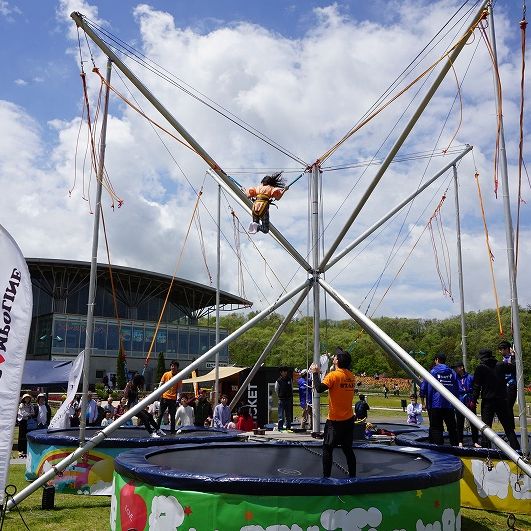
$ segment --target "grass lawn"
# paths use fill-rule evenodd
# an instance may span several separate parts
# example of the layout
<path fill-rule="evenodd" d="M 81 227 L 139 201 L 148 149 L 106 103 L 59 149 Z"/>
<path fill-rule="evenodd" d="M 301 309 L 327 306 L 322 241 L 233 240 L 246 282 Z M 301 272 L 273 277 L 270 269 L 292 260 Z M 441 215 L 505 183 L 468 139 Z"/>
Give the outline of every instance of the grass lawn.
<path fill-rule="evenodd" d="M 108 529 L 110 512 L 110 498 L 105 496 L 55 495 L 55 510 L 41 510 L 42 489 L 39 489 L 20 504 L 20 514 L 16 509 L 5 516 L 4 531 L 20 531 L 25 529 L 21 515 L 30 531 L 98 531 Z M 462 509 L 462 531 L 488 531 L 507 528 L 507 515 L 478 510 Z M 29 484 L 24 477 L 25 465 L 10 465 L 8 483 L 14 484 L 19 491 Z M 515 529 L 521 531 L 531 531 L 531 516 L 517 516 Z"/>

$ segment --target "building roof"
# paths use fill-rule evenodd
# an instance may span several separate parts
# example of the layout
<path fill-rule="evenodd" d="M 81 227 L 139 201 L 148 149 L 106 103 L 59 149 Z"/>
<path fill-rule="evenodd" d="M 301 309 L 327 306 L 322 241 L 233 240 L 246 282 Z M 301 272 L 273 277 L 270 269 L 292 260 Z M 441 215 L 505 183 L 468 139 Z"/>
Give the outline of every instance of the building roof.
<path fill-rule="evenodd" d="M 44 291 L 57 298 L 64 298 L 60 291 L 78 290 L 88 286 L 90 273 L 90 263 L 81 261 L 37 258 L 26 258 L 33 284 Z M 149 298 L 161 295 L 165 297 L 172 282 L 172 276 L 123 266 L 112 265 L 112 280 L 117 299 L 131 306 L 135 306 Z M 199 317 L 208 313 L 216 304 L 216 292 L 215 288 L 180 278 L 174 278 L 169 302 L 193 312 Z M 220 309 L 230 311 L 252 306 L 251 302 L 237 296 L 220 290 Z M 104 284 L 110 289 L 111 284 L 108 264 L 97 264 L 97 284 Z"/>

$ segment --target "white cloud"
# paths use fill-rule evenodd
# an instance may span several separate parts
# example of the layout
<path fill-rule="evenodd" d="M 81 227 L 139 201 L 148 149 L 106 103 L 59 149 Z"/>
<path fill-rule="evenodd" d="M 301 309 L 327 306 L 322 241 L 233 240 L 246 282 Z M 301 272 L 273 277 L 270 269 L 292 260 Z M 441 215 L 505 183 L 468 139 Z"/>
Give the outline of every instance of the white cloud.
<path fill-rule="evenodd" d="M 26 80 L 19 78 L 17 78 L 14 82 L 15 84 L 20 86 L 24 86 L 28 85 L 28 82 Z"/>
<path fill-rule="evenodd" d="M 259 25 L 240 22 L 208 30 L 178 26 L 178 17 L 143 4 L 123 13 L 139 25 L 135 46 L 158 63 L 215 100 L 311 164 L 347 131 L 405 66 L 457 5 L 451 2 L 424 2 L 421 17 L 418 2 L 393 3 L 393 17 L 387 22 L 358 21 L 353 7 L 348 15 L 336 4 L 316 9 L 313 28 L 297 39 L 290 39 Z M 177 276 L 208 284 L 197 228 L 186 237 L 196 197 L 187 181 L 197 190 L 204 184 L 200 213 L 209 269 L 214 272 L 217 188 L 205 174 L 206 164 L 163 132 L 159 132 L 172 156 L 143 118 L 113 96 L 107 138 L 106 167 L 117 194 L 124 200 L 123 208 L 110 212 L 108 195 L 104 199 L 111 255 L 115 263 L 171 274 L 186 242 Z M 0 139 L 0 187 L 9 200 L 0 220 L 17 240 L 25 255 L 89 260 L 93 217 L 83 196 L 93 197 L 95 186 L 88 167 L 82 171 L 87 131 L 83 127 L 78 146 L 79 109 L 73 109 L 47 124 L 37 124 L 24 110 L 7 101 L 0 104 L 0 122 L 6 132 Z M 444 297 L 439 286 L 431 243 L 425 233 L 379 307 L 380 299 L 409 254 L 448 183 L 445 177 L 415 201 L 399 237 L 404 215 L 399 213 L 380 236 L 361 254 L 354 250 L 327 273 L 327 278 L 352 304 L 368 305 L 371 290 L 393 249 L 395 239 L 405 240 L 380 283 L 369 313 L 378 307 L 376 314 L 439 317 L 458 313 L 453 200 L 451 188 L 442 212 L 451 256 L 455 303 Z M 475 310 L 494 306 L 479 205 L 473 175 L 476 164 L 480 172 L 501 304 L 509 304 L 502 201 L 492 195 L 492 156 L 495 122 L 490 67 L 485 49 L 481 46 L 475 54 L 463 87 L 464 117 L 455 142 L 475 144 L 474 159 L 468 155 L 459 166 L 466 309 Z M 214 158 L 245 187 L 254 184 L 263 174 L 262 168 L 299 170 L 300 166 L 152 74 L 133 63 L 135 73 Z M 307 277 L 271 237 L 257 236 L 250 241 L 241 233 L 246 293 L 258 310 L 276 300 L 284 284 L 289 290 Z M 410 192 L 450 160 L 451 156 L 391 165 L 339 248 L 340 250 Z M 325 249 L 332 243 L 378 169 L 373 167 L 323 173 L 323 216 L 326 225 Z M 370 158 L 383 146 L 377 156 L 381 159 L 407 121 L 400 117 L 413 95 L 410 91 L 340 148 L 326 164 L 340 165 Z M 438 149 L 445 147 L 458 125 L 458 106 L 453 111 L 445 128 L 441 130 L 455 93 L 455 81 L 450 75 L 418 124 L 416 132 L 400 151 L 400 155 L 433 149 L 439 135 Z M 307 201 L 308 177 L 301 178 L 271 212 L 272 220 L 303 256 L 307 256 Z M 502 16 L 497 28 L 507 100 L 504 110 L 512 184 L 514 188 L 516 142 L 518 57 L 506 42 L 511 28 Z M 236 292 L 239 287 L 230 203 L 245 228 L 250 218 L 232 200 L 222 201 L 222 229 L 228 240 L 222 243 L 222 290 Z M 102 20 L 97 6 L 81 0 L 61 0 L 57 12 L 68 33 L 73 61 L 78 62 L 77 33 L 69 13 L 77 10 L 114 33 L 116 21 Z M 522 244 L 519 277 L 522 306 L 529 303 L 531 250 Z M 149 116 L 171 129 L 134 88 L 132 93 Z M 462 76 L 475 48 L 468 45 L 456 65 L 458 76 Z M 100 86 L 95 74 L 87 73 L 92 109 Z M 96 47 L 91 47 L 100 72 L 105 72 L 105 57 Z M 524 204 L 522 243 L 529 237 L 529 214 Z M 328 318 L 345 318 L 344 312 L 328 303 Z M 111 82 L 131 100 L 118 75 L 115 70 Z M 53 145 L 43 145 L 44 129 L 56 136 Z M 257 168 L 255 175 L 237 174 L 235 168 Z M 77 180 L 73 188 L 76 145 L 78 149 Z M 388 141 L 385 137 L 399 118 L 400 123 Z M 100 260 L 105 262 L 104 245 L 100 246 Z M 299 173 L 287 173 L 288 182 Z M 266 267 L 273 267 L 281 282 Z M 442 53 L 440 47 L 430 61 Z"/>

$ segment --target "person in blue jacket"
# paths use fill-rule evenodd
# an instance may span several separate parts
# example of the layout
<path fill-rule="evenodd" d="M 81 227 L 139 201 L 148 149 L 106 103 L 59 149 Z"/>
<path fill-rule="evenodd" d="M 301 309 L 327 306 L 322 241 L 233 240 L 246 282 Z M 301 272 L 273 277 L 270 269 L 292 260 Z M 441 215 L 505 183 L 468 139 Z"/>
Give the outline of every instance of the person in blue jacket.
<path fill-rule="evenodd" d="M 476 402 L 473 397 L 473 376 L 467 373 L 462 362 L 460 362 L 453 366 L 457 376 L 458 386 L 458 398 L 469 410 L 476 414 Z M 457 426 L 457 430 L 459 446 L 463 447 L 463 437 L 465 417 L 457 410 L 455 411 Z M 480 447 L 479 442 L 479 433 L 478 429 L 475 425 L 470 424 L 472 440 L 473 445 L 476 447 Z"/>
<path fill-rule="evenodd" d="M 429 439 L 431 443 L 439 445 L 444 445 L 444 430 L 443 423 L 445 424 L 448 432 L 451 446 L 458 446 L 457 426 L 456 423 L 455 411 L 452 405 L 434 388 L 423 380 L 420 390 L 421 401 L 423 409 L 427 409 L 430 424 L 429 431 Z M 455 396 L 458 397 L 458 386 L 456 374 L 446 363 L 446 354 L 440 353 L 434 357 L 434 366 L 429 373 L 435 378 Z"/>

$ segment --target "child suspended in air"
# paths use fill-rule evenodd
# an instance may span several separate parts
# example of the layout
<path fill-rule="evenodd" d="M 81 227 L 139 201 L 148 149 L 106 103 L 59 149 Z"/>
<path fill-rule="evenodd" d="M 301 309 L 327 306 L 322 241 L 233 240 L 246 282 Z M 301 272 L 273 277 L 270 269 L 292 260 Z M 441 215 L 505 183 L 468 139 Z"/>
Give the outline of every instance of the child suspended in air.
<path fill-rule="evenodd" d="M 249 226 L 248 232 L 253 234 L 259 231 L 265 233 L 269 233 L 269 207 L 272 200 L 279 200 L 287 190 L 285 181 L 281 178 L 282 172 L 279 172 L 272 175 L 265 176 L 262 180 L 260 185 L 246 190 L 246 195 L 253 201 L 252 212 L 253 220 Z"/>

